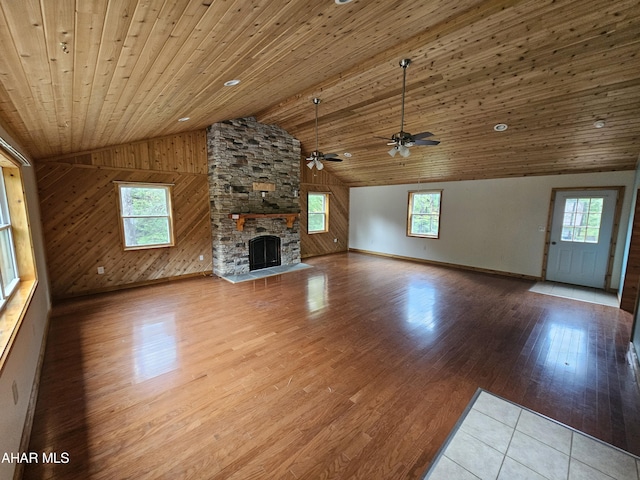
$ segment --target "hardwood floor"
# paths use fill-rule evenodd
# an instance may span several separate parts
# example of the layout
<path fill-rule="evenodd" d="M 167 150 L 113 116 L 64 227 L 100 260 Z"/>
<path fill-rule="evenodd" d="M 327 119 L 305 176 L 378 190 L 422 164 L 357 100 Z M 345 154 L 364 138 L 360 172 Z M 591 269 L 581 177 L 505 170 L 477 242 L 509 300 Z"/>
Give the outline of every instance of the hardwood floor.
<path fill-rule="evenodd" d="M 26 464 L 24 479 L 415 479 L 421 477 L 478 386 L 636 454 L 640 454 L 640 392 L 626 358 L 632 315 L 618 309 L 527 292 L 532 282 L 351 253 L 305 259 L 314 268 L 235 285 L 214 277 L 199 278 L 70 300 L 54 308 L 29 451 L 68 452 L 69 464 Z"/>

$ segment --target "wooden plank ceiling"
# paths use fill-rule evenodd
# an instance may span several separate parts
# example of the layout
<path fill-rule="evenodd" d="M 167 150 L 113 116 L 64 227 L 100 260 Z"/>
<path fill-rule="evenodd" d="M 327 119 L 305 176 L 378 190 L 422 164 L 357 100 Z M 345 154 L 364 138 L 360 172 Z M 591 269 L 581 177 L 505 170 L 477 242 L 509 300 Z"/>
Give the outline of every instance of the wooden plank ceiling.
<path fill-rule="evenodd" d="M 328 169 L 349 186 L 440 180 L 467 179 L 634 169 L 640 152 L 640 3 L 635 0 L 429 0 L 414 2 L 395 0 L 357 0 L 340 6 L 333 0 L 20 0 L 0 0 L 0 122 L 37 160 L 201 128 L 226 119 L 253 115 L 261 122 L 278 124 L 301 140 L 305 155 L 315 148 L 313 97 L 320 97 L 319 142 L 321 151 L 353 155 L 341 163 L 326 163 Z M 412 147 L 410 157 L 389 156 L 385 139 L 400 130 L 402 70 L 397 63 L 404 57 L 414 60 L 407 72 L 405 132 L 431 131 L 442 142 L 439 146 Z M 501 121 L 510 127 L 497 134 L 492 127 Z M 233 88 L 222 85 L 233 78 L 242 82 Z M 605 128 L 594 129 L 595 120 L 605 120 Z"/>

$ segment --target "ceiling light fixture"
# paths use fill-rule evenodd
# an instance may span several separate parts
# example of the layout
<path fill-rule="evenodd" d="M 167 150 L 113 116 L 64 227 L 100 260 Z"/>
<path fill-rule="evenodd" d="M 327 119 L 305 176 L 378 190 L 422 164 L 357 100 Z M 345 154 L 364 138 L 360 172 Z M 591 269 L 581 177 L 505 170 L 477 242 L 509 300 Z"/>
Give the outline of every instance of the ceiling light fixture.
<path fill-rule="evenodd" d="M 338 5 L 343 5 L 351 2 L 354 0 L 335 0 L 335 3 Z"/>
<path fill-rule="evenodd" d="M 351 158 L 352 156 L 353 155 L 349 152 L 344 152 L 343 155 L 347 158 Z"/>
<path fill-rule="evenodd" d="M 178 119 L 178 122 L 185 122 L 191 119 L 190 118 L 190 117 L 182 117 Z"/>
<path fill-rule="evenodd" d="M 595 128 L 603 128 L 605 125 L 605 121 L 603 120 L 599 120 L 595 121 L 594 124 L 593 124 Z"/>
<path fill-rule="evenodd" d="M 408 147 L 404 145 L 400 144 L 393 147 L 388 153 L 390 156 L 394 157 L 396 153 L 399 153 L 402 157 L 406 158 L 410 155 L 410 151 Z"/>
<path fill-rule="evenodd" d="M 508 126 L 507 124 L 503 123 L 498 123 L 493 127 L 495 131 L 500 132 L 507 130 Z"/>
<path fill-rule="evenodd" d="M 308 161 L 307 166 L 309 169 L 313 169 L 314 167 L 315 166 L 317 170 L 321 170 L 325 167 L 324 166 L 317 158 L 311 159 L 313 160 Z"/>
<path fill-rule="evenodd" d="M 235 86 L 239 84 L 240 82 L 240 80 L 236 79 L 232 79 L 234 80 L 231 80 L 224 82 L 224 86 L 229 87 L 231 86 Z"/>

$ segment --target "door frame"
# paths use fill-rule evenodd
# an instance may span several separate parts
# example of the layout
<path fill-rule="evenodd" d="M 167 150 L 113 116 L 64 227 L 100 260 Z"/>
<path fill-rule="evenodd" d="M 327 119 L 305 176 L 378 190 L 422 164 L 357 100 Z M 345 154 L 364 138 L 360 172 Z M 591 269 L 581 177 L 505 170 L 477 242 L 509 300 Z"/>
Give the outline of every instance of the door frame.
<path fill-rule="evenodd" d="M 546 230 L 541 278 L 546 281 L 548 258 L 549 254 L 551 230 L 556 194 L 559 191 L 595 191 L 612 190 L 617 191 L 617 196 L 615 208 L 611 238 L 608 255 L 607 270 L 605 276 L 605 281 L 604 290 L 608 292 L 616 292 L 611 289 L 611 281 L 613 265 L 616 247 L 624 197 L 625 186 L 590 186 L 588 187 L 556 187 L 552 188 L 551 193 Z"/>

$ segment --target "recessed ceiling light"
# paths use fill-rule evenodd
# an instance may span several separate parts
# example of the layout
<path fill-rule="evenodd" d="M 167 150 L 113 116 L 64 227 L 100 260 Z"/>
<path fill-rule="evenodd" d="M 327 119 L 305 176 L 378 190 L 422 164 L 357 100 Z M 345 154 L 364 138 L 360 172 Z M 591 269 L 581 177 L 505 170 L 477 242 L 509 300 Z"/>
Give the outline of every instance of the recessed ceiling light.
<path fill-rule="evenodd" d="M 352 156 L 353 155 L 349 152 L 344 152 L 343 155 L 347 158 L 351 158 Z"/>
<path fill-rule="evenodd" d="M 605 125 L 605 121 L 603 120 L 598 120 L 593 124 L 595 128 L 603 128 Z"/>
<path fill-rule="evenodd" d="M 349 3 L 354 0 L 335 0 L 335 3 L 339 5 L 341 5 Z"/>
<path fill-rule="evenodd" d="M 493 127 L 495 131 L 500 132 L 507 130 L 508 126 L 507 124 L 503 123 L 498 123 Z"/>
<path fill-rule="evenodd" d="M 238 85 L 240 82 L 240 80 L 236 79 L 232 79 L 234 80 L 231 80 L 224 82 L 224 86 L 228 86 L 227 87 Z"/>
<path fill-rule="evenodd" d="M 191 117 L 183 117 L 178 119 L 178 122 L 185 122 L 191 119 L 189 118 Z"/>

